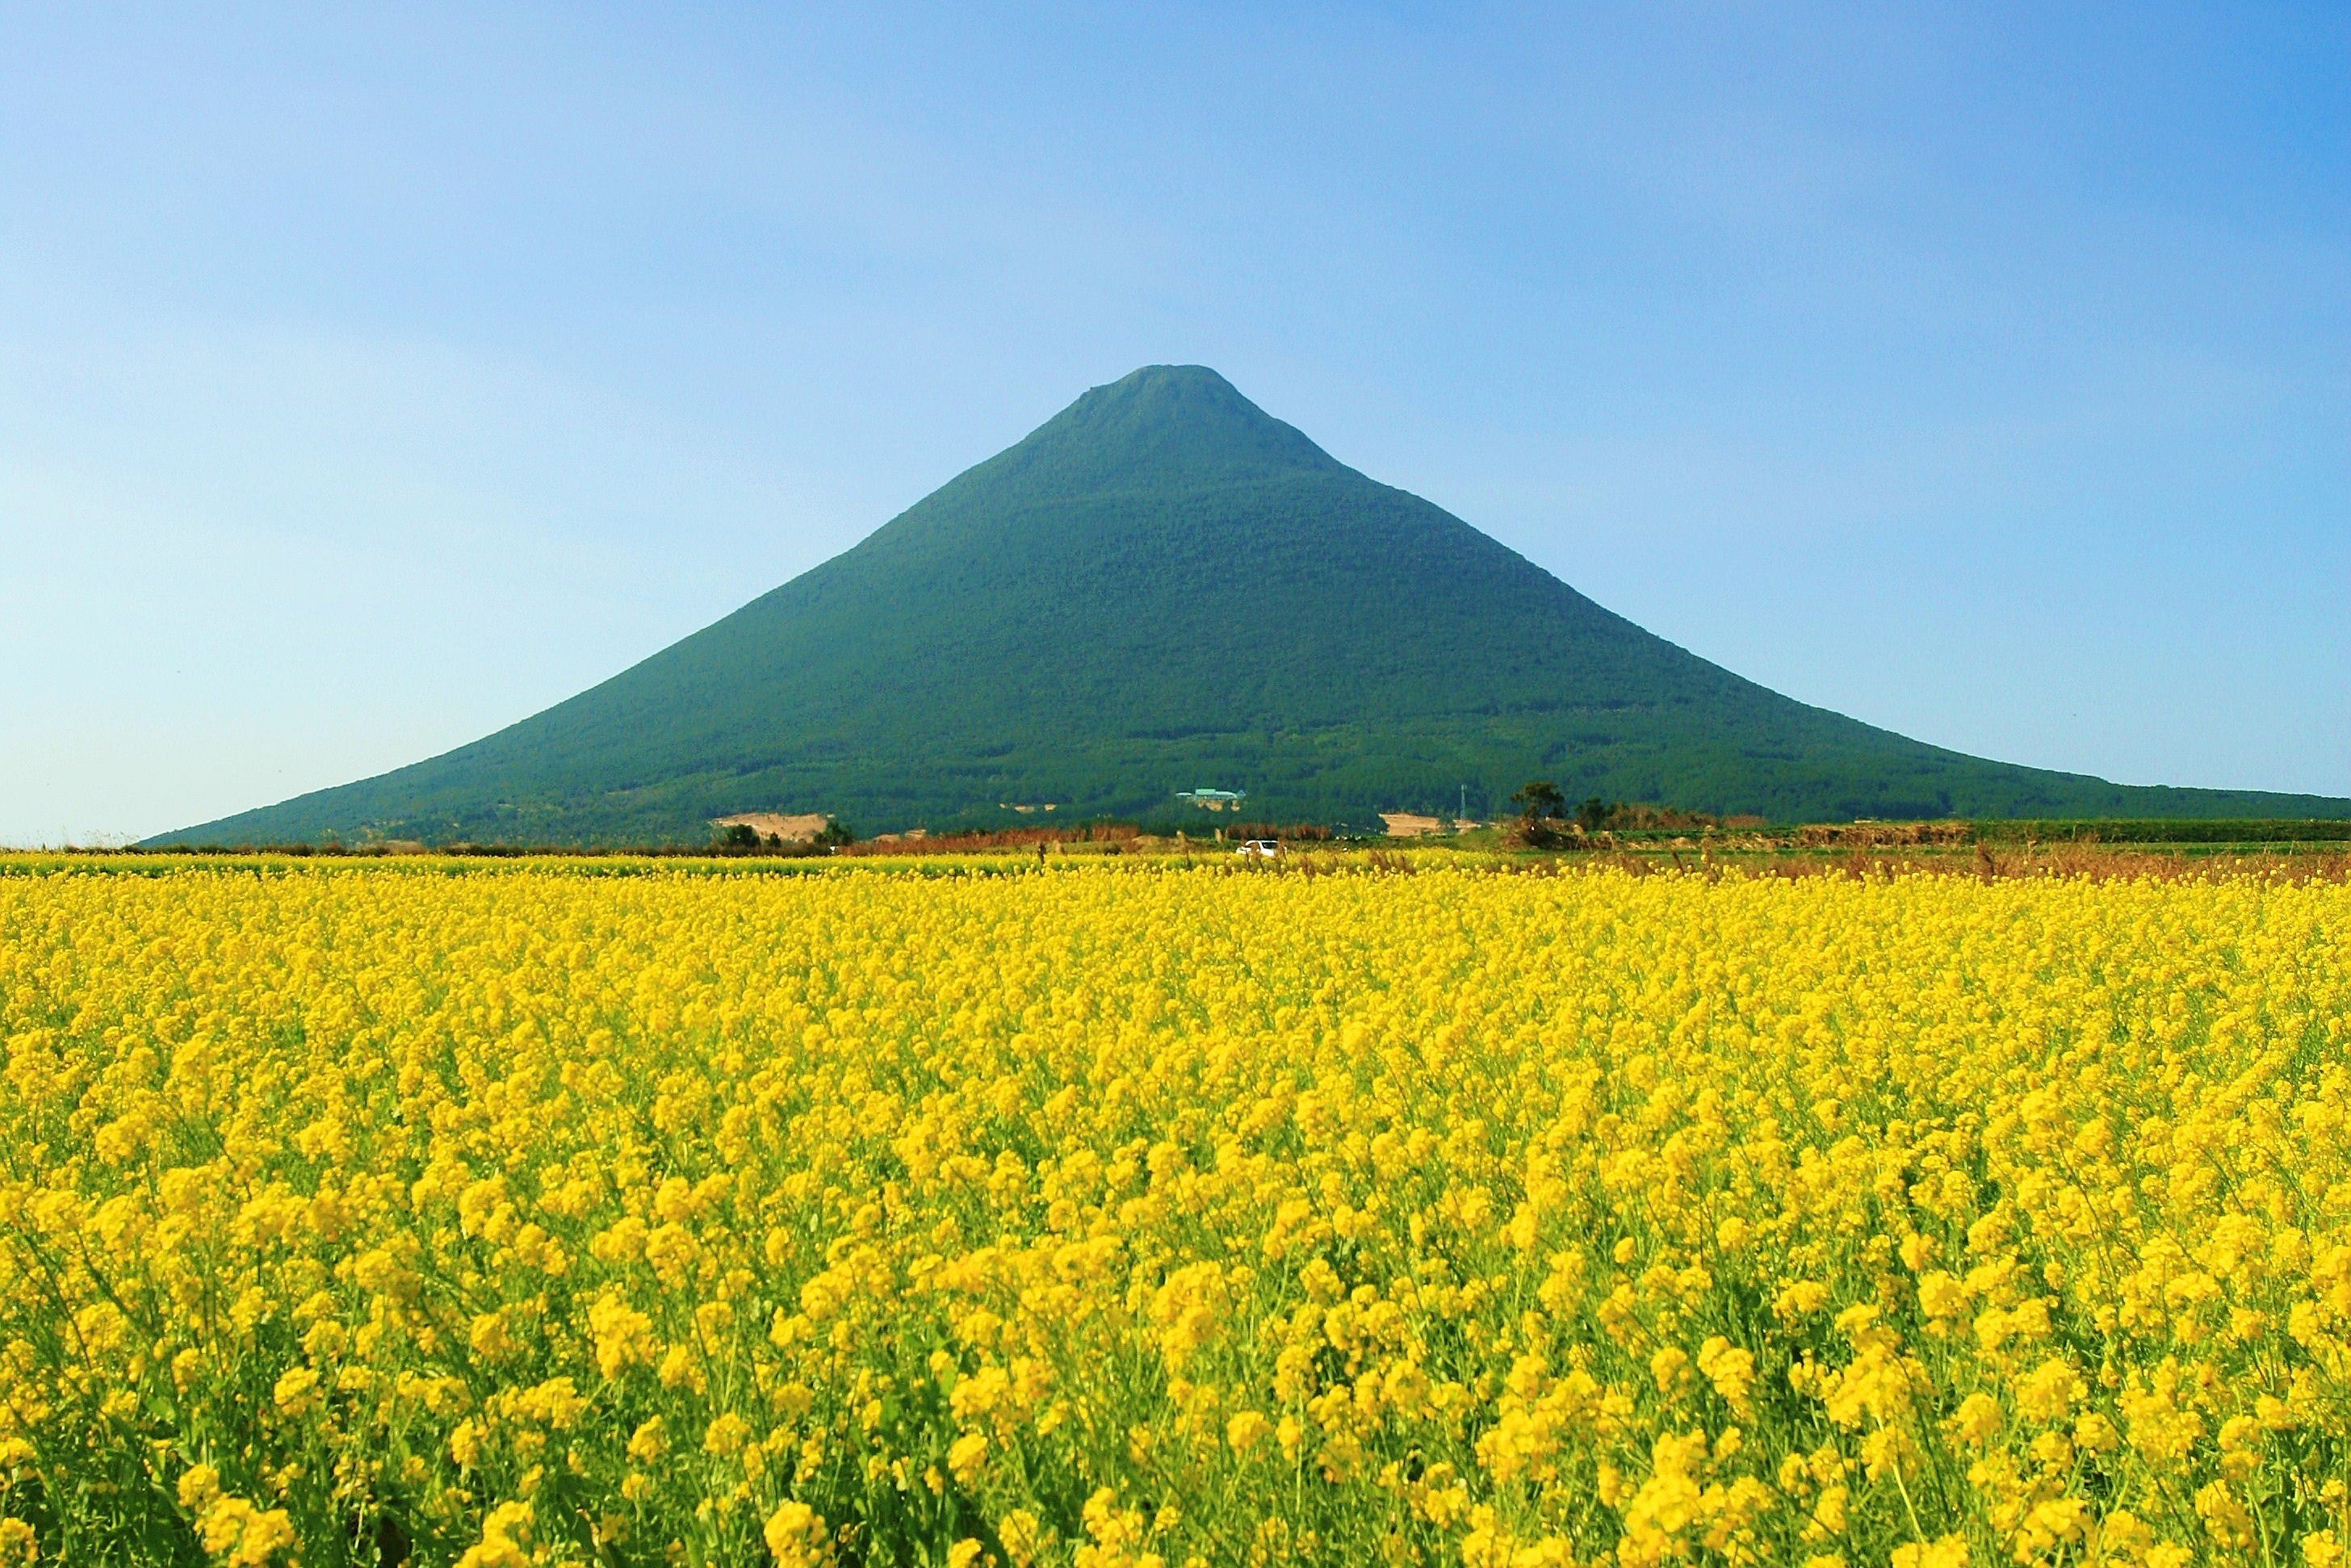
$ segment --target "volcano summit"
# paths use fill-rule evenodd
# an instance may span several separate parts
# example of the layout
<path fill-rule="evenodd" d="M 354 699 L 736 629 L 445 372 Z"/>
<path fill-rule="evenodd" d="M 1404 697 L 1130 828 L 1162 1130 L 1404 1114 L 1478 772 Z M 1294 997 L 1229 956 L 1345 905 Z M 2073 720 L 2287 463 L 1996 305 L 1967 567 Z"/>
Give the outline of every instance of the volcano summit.
<path fill-rule="evenodd" d="M 186 830 L 158 842 L 245 843 L 374 838 L 549 843 L 700 841 L 717 816 L 778 810 L 831 811 L 865 830 L 1013 823 L 1015 804 L 1053 803 L 1059 820 L 1168 813 L 1179 789 L 1244 789 L 1249 817 L 1370 825 L 1378 811 L 1449 810 L 1466 787 L 1472 810 L 1490 811 L 1530 777 L 1554 779 L 1566 792 L 1791 820 L 1957 816 L 2349 816 L 2351 801 L 2260 792 L 2136 787 L 1984 760 L 1924 744 L 1772 693 L 1642 630 L 1436 506 L 1344 466 L 1205 367 L 1152 366 L 1091 392 L 1016 445 L 959 476 L 850 549 L 589 691 L 480 740 L 390 773 Z"/>

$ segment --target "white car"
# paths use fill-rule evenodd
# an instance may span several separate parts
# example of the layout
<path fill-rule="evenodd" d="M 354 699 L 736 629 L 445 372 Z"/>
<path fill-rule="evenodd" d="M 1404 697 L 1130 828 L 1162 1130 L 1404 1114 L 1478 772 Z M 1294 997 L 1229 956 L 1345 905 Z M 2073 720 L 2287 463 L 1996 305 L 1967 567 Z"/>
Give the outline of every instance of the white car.
<path fill-rule="evenodd" d="M 1271 859 L 1278 857 L 1281 852 L 1279 841 L 1258 839 L 1245 841 L 1233 852 L 1241 857 Z"/>

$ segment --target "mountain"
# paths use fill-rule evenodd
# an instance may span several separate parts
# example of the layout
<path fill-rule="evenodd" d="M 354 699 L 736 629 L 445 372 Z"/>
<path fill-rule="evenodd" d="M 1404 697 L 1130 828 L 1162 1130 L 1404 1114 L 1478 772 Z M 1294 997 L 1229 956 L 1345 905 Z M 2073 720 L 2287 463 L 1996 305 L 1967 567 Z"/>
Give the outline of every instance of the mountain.
<path fill-rule="evenodd" d="M 1987 761 L 1920 743 L 1780 695 L 1646 632 L 1436 506 L 1344 466 L 1205 367 L 1153 366 L 1089 392 L 1018 444 L 961 475 L 850 549 L 590 690 L 478 741 L 390 773 L 181 831 L 157 841 L 235 843 L 381 838 L 559 843 L 702 841 L 713 817 L 748 810 L 832 811 L 863 831 L 1037 821 L 1009 807 L 1054 803 L 1057 819 L 1172 814 L 1186 788 L 1246 790 L 1248 818 L 1366 825 L 1394 809 L 1495 810 L 1530 777 L 1555 779 L 1566 792 L 1791 820 L 1964 816 L 2351 816 L 2351 800 L 2136 786 Z"/>

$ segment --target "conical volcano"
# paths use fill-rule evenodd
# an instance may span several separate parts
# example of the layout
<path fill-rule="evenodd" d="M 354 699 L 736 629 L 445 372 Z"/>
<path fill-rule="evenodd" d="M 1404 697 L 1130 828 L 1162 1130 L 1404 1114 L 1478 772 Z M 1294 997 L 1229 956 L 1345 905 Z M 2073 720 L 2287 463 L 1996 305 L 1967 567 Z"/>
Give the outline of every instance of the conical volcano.
<path fill-rule="evenodd" d="M 1369 826 L 1385 810 L 1491 811 L 1529 778 L 1552 779 L 1566 791 L 1786 821 L 1962 815 L 2343 815 L 2351 802 L 2257 793 L 2137 788 L 1981 760 L 1922 744 L 1779 695 L 1643 631 L 1437 507 L 1349 469 L 1202 366 L 1153 366 L 1089 392 L 1025 440 L 951 481 L 852 549 L 594 688 L 482 740 L 393 772 L 164 837 L 167 841 L 249 843 L 379 837 L 551 843 L 702 841 L 713 818 L 750 811 L 831 812 L 866 831 L 1034 821 L 1174 813 L 1179 790 L 1242 792 L 1249 818 Z"/>

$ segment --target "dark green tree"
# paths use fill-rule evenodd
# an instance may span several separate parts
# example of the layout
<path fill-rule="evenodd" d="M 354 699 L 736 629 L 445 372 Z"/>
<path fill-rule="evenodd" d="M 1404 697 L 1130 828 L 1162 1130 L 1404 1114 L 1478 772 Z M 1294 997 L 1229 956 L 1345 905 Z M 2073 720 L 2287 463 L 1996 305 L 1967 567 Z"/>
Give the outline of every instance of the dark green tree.
<path fill-rule="evenodd" d="M 1511 802 L 1520 808 L 1521 817 L 1531 822 L 1558 820 L 1566 816 L 1566 802 L 1562 793 L 1553 781 L 1537 779 L 1525 784 L 1510 797 Z"/>

